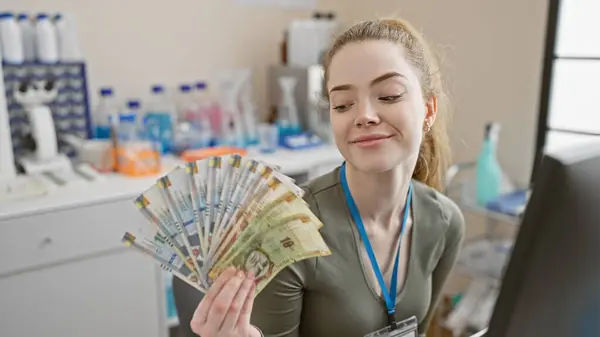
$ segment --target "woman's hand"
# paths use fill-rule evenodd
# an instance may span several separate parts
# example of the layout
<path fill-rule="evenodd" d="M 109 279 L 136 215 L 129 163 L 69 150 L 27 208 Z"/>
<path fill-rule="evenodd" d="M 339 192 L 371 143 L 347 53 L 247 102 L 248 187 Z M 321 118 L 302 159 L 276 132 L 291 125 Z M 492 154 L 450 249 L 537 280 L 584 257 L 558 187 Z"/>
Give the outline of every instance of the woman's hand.
<path fill-rule="evenodd" d="M 198 306 L 191 321 L 191 328 L 193 332 L 202 337 L 253 337 L 258 331 L 251 326 L 250 319 L 254 298 L 255 290 L 254 275 L 246 274 L 233 268 L 229 268 L 221 273 L 212 285 Z"/>

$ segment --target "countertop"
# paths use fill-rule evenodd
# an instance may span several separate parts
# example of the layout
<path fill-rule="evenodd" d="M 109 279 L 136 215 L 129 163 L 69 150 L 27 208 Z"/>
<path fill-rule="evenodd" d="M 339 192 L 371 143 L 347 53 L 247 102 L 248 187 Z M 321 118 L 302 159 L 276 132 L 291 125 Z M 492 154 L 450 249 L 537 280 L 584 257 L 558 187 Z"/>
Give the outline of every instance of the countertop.
<path fill-rule="evenodd" d="M 130 199 L 132 200 L 144 190 L 154 183 L 160 175 L 140 178 L 134 178 L 116 174 L 105 174 L 102 181 L 78 183 L 58 187 L 41 196 L 0 203 L 0 220 L 5 220 L 22 216 L 70 208 L 80 207 L 88 205 Z M 271 154 L 249 151 L 248 155 L 253 157 L 281 167 L 283 173 L 291 176 L 305 173 L 311 169 L 324 164 L 341 162 L 343 158 L 335 145 L 330 144 L 317 148 L 294 151 L 283 149 Z M 175 157 L 167 157 L 162 160 L 163 173 L 167 172 L 182 161 Z"/>

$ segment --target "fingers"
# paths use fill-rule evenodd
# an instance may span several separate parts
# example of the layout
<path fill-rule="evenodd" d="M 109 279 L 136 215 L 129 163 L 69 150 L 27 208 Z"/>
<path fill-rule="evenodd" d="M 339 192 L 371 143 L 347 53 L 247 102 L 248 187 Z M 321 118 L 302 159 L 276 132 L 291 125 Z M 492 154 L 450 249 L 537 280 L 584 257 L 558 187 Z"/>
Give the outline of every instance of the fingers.
<path fill-rule="evenodd" d="M 233 331 L 237 328 L 238 319 L 241 315 L 243 309 L 247 301 L 248 295 L 251 291 L 253 287 L 254 283 L 254 274 L 248 273 L 245 278 L 242 282 L 240 287 L 232 301 L 229 307 L 229 309 L 222 326 L 221 329 L 225 331 Z"/>
<path fill-rule="evenodd" d="M 256 290 L 256 286 L 253 275 L 249 275 L 252 281 L 251 283 L 251 287 L 246 296 L 245 301 L 239 315 L 238 320 L 236 323 L 237 327 L 250 326 L 250 320 L 253 307 L 255 294 Z"/>
<path fill-rule="evenodd" d="M 209 310 L 206 329 L 212 332 L 220 331 L 227 314 L 228 314 L 231 304 L 238 292 L 240 287 L 246 279 L 243 271 L 237 271 L 234 276 L 230 277 L 217 296 L 218 299 L 213 302 Z"/>
<path fill-rule="evenodd" d="M 191 323 L 191 328 L 196 334 L 201 335 L 201 331 L 203 331 L 208 319 L 208 315 L 215 300 L 225 285 L 234 274 L 235 276 L 235 268 L 229 268 L 222 272 L 212 285 L 201 301 L 193 315 Z"/>

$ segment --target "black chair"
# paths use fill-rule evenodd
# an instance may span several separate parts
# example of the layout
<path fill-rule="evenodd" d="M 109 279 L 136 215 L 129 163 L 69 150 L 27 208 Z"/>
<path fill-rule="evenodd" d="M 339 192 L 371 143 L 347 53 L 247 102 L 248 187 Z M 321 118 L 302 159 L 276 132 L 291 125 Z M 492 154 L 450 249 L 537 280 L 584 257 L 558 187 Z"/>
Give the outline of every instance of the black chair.
<path fill-rule="evenodd" d="M 179 324 L 177 337 L 199 337 L 191 330 L 190 323 L 193 315 L 198 305 L 202 299 L 203 294 L 183 281 L 176 277 L 173 277 L 173 294 L 178 317 Z"/>

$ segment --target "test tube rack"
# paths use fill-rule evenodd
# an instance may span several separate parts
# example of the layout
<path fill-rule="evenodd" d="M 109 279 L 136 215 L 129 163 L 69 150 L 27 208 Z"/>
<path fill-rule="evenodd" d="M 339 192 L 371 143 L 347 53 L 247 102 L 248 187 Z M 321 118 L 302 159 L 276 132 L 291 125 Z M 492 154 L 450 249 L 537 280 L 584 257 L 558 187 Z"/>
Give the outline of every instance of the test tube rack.
<path fill-rule="evenodd" d="M 29 122 L 23 107 L 14 99 L 14 93 L 23 81 L 28 80 L 41 81 L 38 83 L 43 83 L 49 79 L 54 79 L 58 88 L 58 94 L 55 100 L 48 105 L 52 113 L 57 134 L 59 152 L 71 157 L 75 156 L 75 151 L 70 145 L 60 141 L 61 135 L 68 134 L 75 135 L 83 139 L 88 139 L 92 136 L 88 88 L 85 62 L 70 62 L 66 63 L 46 64 L 34 63 L 14 64 L 2 63 L 2 68 L 12 141 L 15 158 L 23 154 L 27 149 L 26 144 L 29 133 Z"/>

